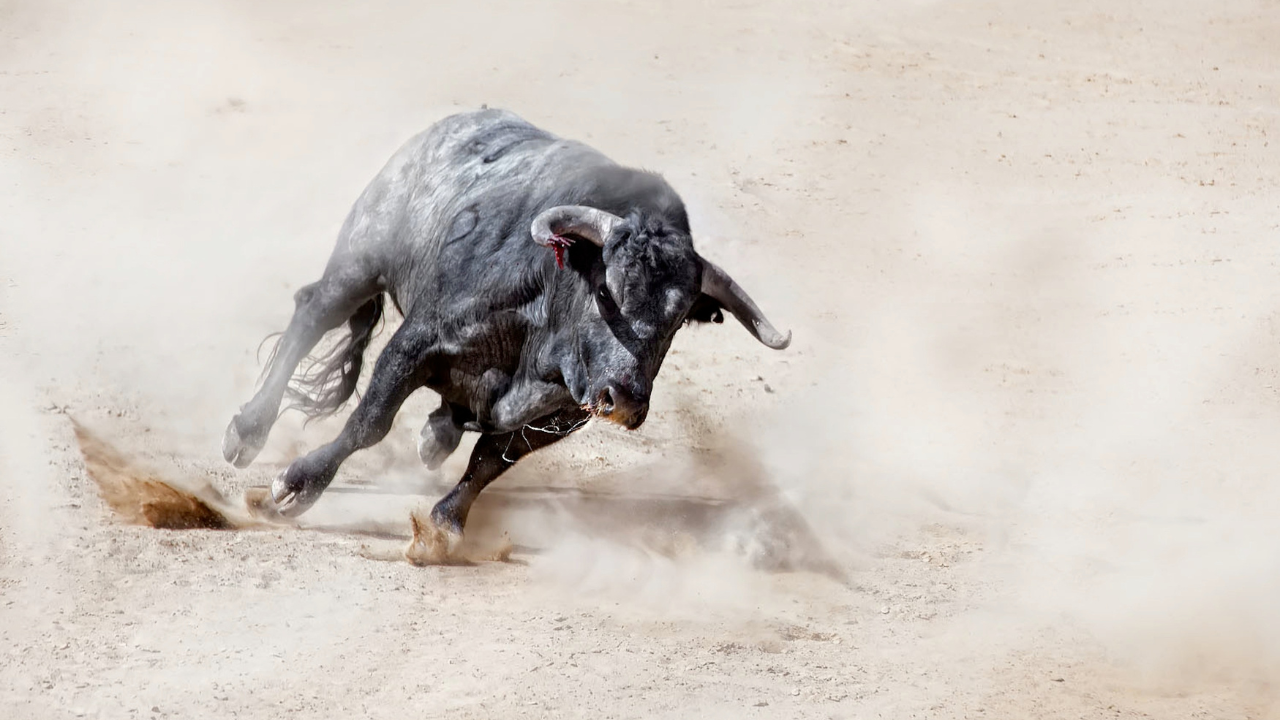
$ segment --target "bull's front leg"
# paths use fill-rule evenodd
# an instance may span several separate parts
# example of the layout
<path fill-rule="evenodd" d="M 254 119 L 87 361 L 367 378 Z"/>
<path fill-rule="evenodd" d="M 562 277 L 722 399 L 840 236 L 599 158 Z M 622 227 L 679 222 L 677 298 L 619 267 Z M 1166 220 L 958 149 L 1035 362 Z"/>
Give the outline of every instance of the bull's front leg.
<path fill-rule="evenodd" d="M 567 395 L 562 387 L 538 381 L 518 383 L 513 386 L 508 375 L 492 369 L 482 377 L 473 395 L 472 410 L 443 401 L 439 407 L 430 414 L 420 433 L 418 445 L 419 457 L 429 470 L 439 469 L 443 463 L 458 447 L 464 431 L 487 433 L 511 432 L 549 414 L 565 404 L 564 399 Z"/>
<path fill-rule="evenodd" d="M 471 395 L 471 412 L 475 418 L 462 423 L 462 429 L 474 433 L 509 433 L 567 406 L 573 405 L 572 395 L 560 384 L 525 377 L 512 379 L 511 375 L 490 369 L 480 379 Z"/>
<path fill-rule="evenodd" d="M 587 411 L 574 407 L 532 420 L 513 432 L 483 435 L 475 444 L 467 470 L 455 488 L 436 504 L 427 518 L 415 513 L 412 517 L 414 538 L 404 555 L 411 561 L 420 564 L 436 564 L 454 559 L 460 546 L 469 510 L 481 491 L 525 455 L 561 440 L 583 425 L 590 416 Z"/>
<path fill-rule="evenodd" d="M 491 432 L 511 432 L 532 424 L 566 406 L 574 404 L 568 391 L 563 385 L 534 379 L 524 379 L 516 382 L 498 400 L 493 406 L 490 413 Z"/>

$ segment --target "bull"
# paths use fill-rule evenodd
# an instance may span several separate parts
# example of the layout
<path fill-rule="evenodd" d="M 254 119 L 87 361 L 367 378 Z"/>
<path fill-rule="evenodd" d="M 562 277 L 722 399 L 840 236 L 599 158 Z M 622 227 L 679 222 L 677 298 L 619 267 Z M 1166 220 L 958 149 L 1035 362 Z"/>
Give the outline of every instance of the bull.
<path fill-rule="evenodd" d="M 362 193 L 347 216 L 321 278 L 295 293 L 295 310 L 266 367 L 258 390 L 230 421 L 224 437 L 223 454 L 235 467 L 246 468 L 261 450 L 287 396 L 292 406 L 315 418 L 338 411 L 353 394 L 371 338 L 389 300 L 404 319 L 378 357 L 365 393 L 334 440 L 296 459 L 272 482 L 267 505 L 284 516 L 296 516 L 314 505 L 347 457 L 382 440 L 402 404 L 418 388 L 427 387 L 441 398 L 419 435 L 419 457 L 433 471 L 457 448 L 465 431 L 480 433 L 461 481 L 431 510 L 430 521 L 453 547 L 460 542 L 470 507 L 481 491 L 523 456 L 554 443 L 597 416 L 633 430 L 645 422 L 654 380 L 677 331 L 688 323 L 721 322 L 726 309 L 761 343 L 776 350 L 788 347 L 792 335 L 780 333 L 728 273 L 695 251 L 685 206 L 677 193 L 657 174 L 621 166 L 587 145 L 555 136 L 504 110 L 486 109 L 445 117 L 401 147 Z M 310 356 L 322 336 L 346 323 L 346 332 L 328 353 Z"/>

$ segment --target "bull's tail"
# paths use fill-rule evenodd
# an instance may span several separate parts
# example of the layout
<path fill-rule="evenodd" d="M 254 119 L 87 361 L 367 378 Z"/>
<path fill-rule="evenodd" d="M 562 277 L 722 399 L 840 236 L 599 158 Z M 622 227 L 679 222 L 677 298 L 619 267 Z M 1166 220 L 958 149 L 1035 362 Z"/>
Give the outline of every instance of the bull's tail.
<path fill-rule="evenodd" d="M 328 416 L 339 410 L 354 393 L 363 367 L 364 354 L 375 334 L 383 314 L 384 296 L 380 293 L 357 309 L 347 322 L 347 327 L 336 343 L 323 352 L 309 356 L 302 367 L 296 372 L 286 392 L 290 408 L 299 410 L 310 419 Z"/>

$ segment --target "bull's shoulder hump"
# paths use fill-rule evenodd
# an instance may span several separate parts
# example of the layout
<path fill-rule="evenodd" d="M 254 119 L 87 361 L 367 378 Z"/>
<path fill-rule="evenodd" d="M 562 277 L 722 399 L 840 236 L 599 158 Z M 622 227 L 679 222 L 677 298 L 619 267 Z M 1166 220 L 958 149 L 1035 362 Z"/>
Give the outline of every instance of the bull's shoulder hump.
<path fill-rule="evenodd" d="M 507 110 L 486 108 L 487 109 L 465 111 L 452 114 L 439 119 L 430 125 L 422 134 L 427 135 L 463 135 L 489 126 L 509 124 L 516 124 L 533 125 L 516 114 Z"/>
<path fill-rule="evenodd" d="M 537 127 L 510 111 L 495 109 L 487 109 L 455 114 L 442 119 L 434 124 L 424 133 L 426 149 L 442 159 L 457 162 L 467 162 L 475 157 L 491 163 L 516 146 L 534 140 L 553 141 L 557 139 L 550 133 Z"/>

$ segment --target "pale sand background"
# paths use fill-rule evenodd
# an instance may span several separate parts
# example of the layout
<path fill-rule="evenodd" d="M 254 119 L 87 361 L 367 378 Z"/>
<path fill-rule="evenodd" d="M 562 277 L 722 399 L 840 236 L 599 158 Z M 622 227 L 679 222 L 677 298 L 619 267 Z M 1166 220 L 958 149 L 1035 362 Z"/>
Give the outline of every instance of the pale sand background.
<path fill-rule="evenodd" d="M 1280 6 L 1273 2 L 606 2 L 385 2 L 0 3 L 0 703 L 6 717 L 490 717 L 1273 718 L 1280 671 L 1280 490 L 1276 482 L 1280 367 Z M 449 111 L 484 103 L 510 108 L 559 134 L 589 141 L 620 161 L 662 171 L 689 201 L 700 249 L 735 273 L 780 327 L 796 331 L 791 350 L 771 353 L 732 324 L 683 332 L 664 367 L 649 424 L 631 436 L 597 425 L 512 472 L 478 508 L 477 528 L 509 529 L 524 564 L 425 569 L 371 559 L 403 541 L 319 532 L 174 533 L 119 525 L 96 497 L 73 442 L 67 411 L 166 473 L 207 477 L 230 494 L 267 481 L 297 453 L 332 436 L 341 418 L 307 427 L 286 415 L 254 468 L 236 473 L 219 456 L 222 427 L 254 388 L 257 342 L 287 323 L 293 290 L 317 277 L 350 203 L 399 143 Z M 432 479 L 416 463 L 413 441 L 431 400 L 415 395 L 384 444 L 352 460 L 310 518 L 319 523 L 406 522 L 409 508 L 432 501 L 461 470 L 463 453 Z M 779 527 L 737 510 L 762 490 L 779 490 L 850 580 L 758 570 L 747 561 L 776 544 Z"/>

